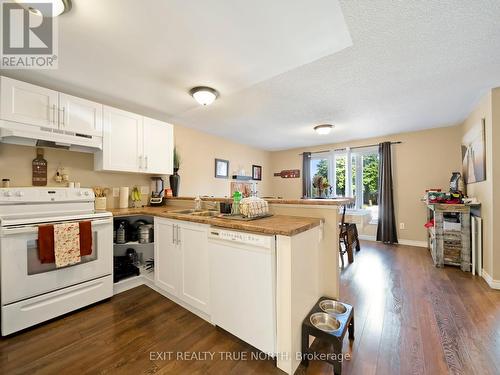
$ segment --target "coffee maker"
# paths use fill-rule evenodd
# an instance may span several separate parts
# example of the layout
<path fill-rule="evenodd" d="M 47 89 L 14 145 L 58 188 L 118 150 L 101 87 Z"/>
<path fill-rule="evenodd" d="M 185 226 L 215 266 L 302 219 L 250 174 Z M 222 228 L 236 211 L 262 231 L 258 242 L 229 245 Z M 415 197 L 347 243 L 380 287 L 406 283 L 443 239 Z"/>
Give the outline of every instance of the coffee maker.
<path fill-rule="evenodd" d="M 164 201 L 164 180 L 160 177 L 151 177 L 153 186 L 151 192 L 151 196 L 149 202 L 150 206 L 159 206 L 163 205 Z"/>

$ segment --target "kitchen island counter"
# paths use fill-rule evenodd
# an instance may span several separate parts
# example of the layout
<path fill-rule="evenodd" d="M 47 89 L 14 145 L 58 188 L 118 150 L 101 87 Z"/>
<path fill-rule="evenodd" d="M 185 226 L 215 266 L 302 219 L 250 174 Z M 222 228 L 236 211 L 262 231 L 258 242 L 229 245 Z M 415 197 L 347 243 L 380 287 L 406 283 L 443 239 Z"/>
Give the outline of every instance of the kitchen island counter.
<path fill-rule="evenodd" d="M 223 218 L 191 215 L 175 213 L 174 211 L 185 209 L 185 207 L 168 206 L 116 209 L 108 210 L 116 217 L 120 216 L 143 215 L 149 215 L 178 220 L 207 224 L 218 227 L 264 234 L 275 235 L 292 236 L 304 232 L 321 224 L 322 219 L 318 218 L 284 215 L 275 215 L 265 218 L 248 221 L 242 221 Z"/>

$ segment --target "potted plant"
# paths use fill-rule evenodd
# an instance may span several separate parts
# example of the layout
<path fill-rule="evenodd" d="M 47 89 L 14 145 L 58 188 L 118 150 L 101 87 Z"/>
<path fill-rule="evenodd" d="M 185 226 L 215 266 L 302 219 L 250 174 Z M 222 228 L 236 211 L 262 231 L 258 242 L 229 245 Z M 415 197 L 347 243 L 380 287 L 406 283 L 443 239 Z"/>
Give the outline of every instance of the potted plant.
<path fill-rule="evenodd" d="M 329 189 L 330 185 L 327 179 L 321 175 L 318 174 L 313 177 L 313 181 L 312 183 L 313 187 L 317 189 L 317 193 L 319 198 L 323 198 L 325 197 L 323 193 Z"/>
<path fill-rule="evenodd" d="M 172 191 L 173 196 L 176 197 L 178 196 L 179 187 L 180 183 L 180 177 L 178 173 L 180 166 L 180 156 L 176 147 L 174 147 L 173 156 L 173 171 L 174 173 L 169 177 L 170 187 Z"/>

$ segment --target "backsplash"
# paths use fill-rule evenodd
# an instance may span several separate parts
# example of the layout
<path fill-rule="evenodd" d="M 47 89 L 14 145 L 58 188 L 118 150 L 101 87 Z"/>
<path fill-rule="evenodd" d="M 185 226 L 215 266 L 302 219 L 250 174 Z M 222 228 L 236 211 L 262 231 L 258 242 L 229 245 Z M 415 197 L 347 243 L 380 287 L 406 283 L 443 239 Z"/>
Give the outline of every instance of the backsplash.
<path fill-rule="evenodd" d="M 69 175 L 69 181 L 80 182 L 81 187 L 88 187 L 99 186 L 111 188 L 108 194 L 108 208 L 118 207 L 118 198 L 112 196 L 112 187 L 128 186 L 131 188 L 134 186 L 146 186 L 149 192 L 151 185 L 151 181 L 148 175 L 125 173 L 97 172 L 93 170 L 93 154 L 54 149 L 48 148 L 44 148 L 44 157 L 48 163 L 48 186 L 61 187 L 67 186 L 67 183 L 57 183 L 54 179 L 57 169 L 64 167 Z M 11 187 L 28 187 L 32 186 L 32 161 L 36 156 L 36 148 L 27 146 L 22 146 L 0 143 L 0 179 L 9 178 Z M 147 198 L 146 194 L 143 194 L 143 203 L 146 203 Z"/>

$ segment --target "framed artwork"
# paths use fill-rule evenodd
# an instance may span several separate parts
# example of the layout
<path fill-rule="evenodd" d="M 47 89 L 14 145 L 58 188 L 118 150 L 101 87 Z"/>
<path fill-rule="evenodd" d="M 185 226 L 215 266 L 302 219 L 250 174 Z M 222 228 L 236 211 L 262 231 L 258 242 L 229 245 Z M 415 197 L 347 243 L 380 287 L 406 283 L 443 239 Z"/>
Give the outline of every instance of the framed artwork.
<path fill-rule="evenodd" d="M 215 177 L 218 178 L 228 178 L 229 174 L 229 161 L 227 160 L 219 159 L 215 159 Z"/>
<path fill-rule="evenodd" d="M 252 179 L 255 180 L 262 180 L 262 166 L 256 165 L 252 165 Z"/>
<path fill-rule="evenodd" d="M 462 140 L 462 167 L 464 180 L 467 184 L 479 182 L 486 180 L 486 161 L 485 138 L 485 119 L 482 119 L 481 123 L 477 124 L 465 134 Z"/>

